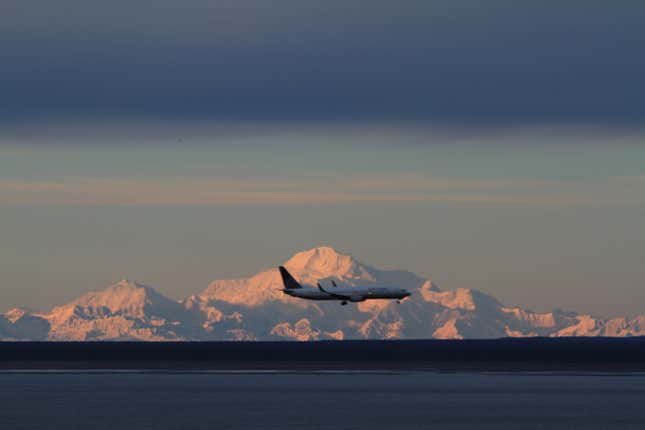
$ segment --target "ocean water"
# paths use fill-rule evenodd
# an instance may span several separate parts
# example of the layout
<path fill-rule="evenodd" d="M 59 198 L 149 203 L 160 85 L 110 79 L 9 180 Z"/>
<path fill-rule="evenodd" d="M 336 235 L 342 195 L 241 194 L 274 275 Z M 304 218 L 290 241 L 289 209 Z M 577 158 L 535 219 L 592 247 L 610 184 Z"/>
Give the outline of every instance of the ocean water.
<path fill-rule="evenodd" d="M 220 373 L 106 372 L 64 372 L 0 373 L 0 429 L 117 429 L 451 429 L 645 429 L 645 375 L 501 373 L 433 373 L 429 372 L 377 373 L 333 372 L 303 373 L 262 372 L 256 373 L 234 372 Z"/>

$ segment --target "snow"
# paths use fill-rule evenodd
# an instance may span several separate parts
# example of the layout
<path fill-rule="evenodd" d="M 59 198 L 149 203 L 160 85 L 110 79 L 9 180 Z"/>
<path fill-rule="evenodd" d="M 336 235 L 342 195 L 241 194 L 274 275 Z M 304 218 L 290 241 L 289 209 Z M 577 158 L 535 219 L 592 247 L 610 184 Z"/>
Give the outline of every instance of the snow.
<path fill-rule="evenodd" d="M 398 285 L 414 293 L 400 304 L 386 300 L 367 301 L 357 305 L 341 306 L 335 302 L 314 302 L 289 297 L 283 294 L 280 276 L 276 268 L 264 270 L 249 278 L 213 281 L 206 289 L 179 302 L 167 298 L 151 287 L 134 281 L 122 280 L 101 291 L 88 292 L 74 301 L 41 313 L 22 308 L 13 309 L 0 316 L 0 338 L 14 339 L 85 340 L 129 339 L 150 340 L 252 340 L 273 339 L 308 340 L 367 338 L 437 338 L 446 339 L 533 336 L 628 336 L 645 335 L 645 317 L 604 319 L 568 312 L 537 313 L 521 307 L 506 307 L 495 298 L 480 291 L 462 288 L 442 291 L 432 281 L 404 271 L 378 270 L 328 246 L 322 246 L 296 253 L 284 264 L 301 283 L 311 285 L 333 279 L 346 286 L 377 284 Z"/>

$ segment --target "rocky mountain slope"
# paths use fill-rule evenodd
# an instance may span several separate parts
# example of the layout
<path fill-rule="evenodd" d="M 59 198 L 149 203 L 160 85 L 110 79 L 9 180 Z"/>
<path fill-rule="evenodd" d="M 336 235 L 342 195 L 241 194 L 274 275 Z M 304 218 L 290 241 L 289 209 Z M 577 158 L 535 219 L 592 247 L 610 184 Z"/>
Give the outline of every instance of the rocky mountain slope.
<path fill-rule="evenodd" d="M 509 336 L 626 336 L 645 335 L 645 317 L 605 319 L 558 310 L 547 313 L 536 313 L 524 308 L 504 306 L 495 298 L 477 290 L 463 289 L 442 291 L 431 281 L 409 272 L 380 270 L 359 262 L 352 257 L 328 247 L 319 247 L 296 254 L 284 264 L 296 278 L 305 284 L 328 283 L 332 280 L 345 285 L 398 285 L 414 293 L 400 305 L 394 301 L 376 300 L 342 306 L 335 302 L 314 302 L 288 297 L 281 292 L 282 285 L 277 269 L 269 269 L 247 279 L 215 280 L 203 291 L 178 302 L 167 298 L 148 286 L 125 280 L 98 292 L 90 292 L 67 304 L 42 312 L 19 308 L 0 315 L 0 339 L 24 340 L 263 340 L 276 339 L 317 340 L 321 339 L 458 338 L 493 338 Z"/>

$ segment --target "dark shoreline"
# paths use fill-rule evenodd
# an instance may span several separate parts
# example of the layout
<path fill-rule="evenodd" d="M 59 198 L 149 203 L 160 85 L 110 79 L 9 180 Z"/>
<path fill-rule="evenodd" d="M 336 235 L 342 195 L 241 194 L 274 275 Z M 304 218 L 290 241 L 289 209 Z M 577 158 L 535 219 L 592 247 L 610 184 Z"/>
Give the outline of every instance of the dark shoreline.
<path fill-rule="evenodd" d="M 486 340 L 403 340 L 381 341 L 375 340 L 300 342 L 33 342 L 0 342 L 0 370 L 83 370 L 118 369 L 163 371 L 168 370 L 190 371 L 201 370 L 243 371 L 268 370 L 291 372 L 308 371 L 363 371 L 487 371 L 510 372 L 517 371 L 610 372 L 645 372 L 645 337 L 631 338 L 577 338 L 510 338 Z"/>

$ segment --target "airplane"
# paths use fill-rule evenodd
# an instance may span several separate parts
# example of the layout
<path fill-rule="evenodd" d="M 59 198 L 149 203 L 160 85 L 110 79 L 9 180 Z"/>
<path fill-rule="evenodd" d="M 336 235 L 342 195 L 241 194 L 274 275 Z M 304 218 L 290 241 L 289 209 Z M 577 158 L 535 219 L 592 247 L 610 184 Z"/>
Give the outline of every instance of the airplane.
<path fill-rule="evenodd" d="M 332 280 L 333 287 L 324 289 L 318 281 L 317 288 L 305 287 L 301 286 L 286 269 L 286 268 L 280 265 L 279 270 L 282 278 L 284 289 L 280 290 L 285 294 L 294 297 L 311 300 L 337 300 L 341 301 L 341 305 L 347 305 L 348 302 L 361 302 L 370 299 L 396 299 L 398 303 L 403 299 L 412 294 L 406 290 L 398 287 L 388 286 L 370 286 L 340 287 Z"/>

